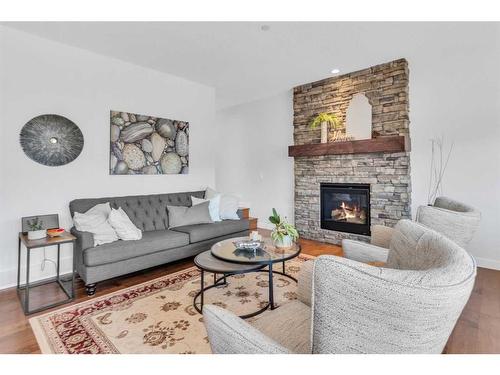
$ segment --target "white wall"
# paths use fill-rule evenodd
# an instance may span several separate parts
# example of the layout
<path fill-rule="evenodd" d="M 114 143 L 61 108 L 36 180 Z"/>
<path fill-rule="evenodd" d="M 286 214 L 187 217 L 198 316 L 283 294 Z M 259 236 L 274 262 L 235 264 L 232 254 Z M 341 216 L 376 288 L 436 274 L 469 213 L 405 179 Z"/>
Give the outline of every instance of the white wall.
<path fill-rule="evenodd" d="M 59 213 L 62 227 L 71 227 L 68 206 L 69 201 L 76 198 L 114 196 L 196 190 L 215 184 L 214 160 L 213 148 L 208 146 L 214 142 L 214 89 L 196 83 L 75 48 L 53 42 L 0 26 L 0 210 L 0 288 L 14 285 L 17 266 L 17 234 L 20 230 L 20 217 L 48 213 Z M 139 176 L 110 176 L 108 171 L 109 159 L 109 113 L 111 109 L 190 121 L 190 171 L 189 175 Z M 33 117 L 46 113 L 56 113 L 67 117 L 76 123 L 84 133 L 85 143 L 82 154 L 70 164 L 58 167 L 48 167 L 35 163 L 26 157 L 19 144 L 19 133 L 24 124 Z M 40 272 L 40 249 L 36 254 L 31 272 L 34 278 L 46 277 L 53 273 L 54 267 L 48 264 L 44 273 Z M 70 258 L 64 258 L 63 271 L 70 270 Z M 53 260 L 54 251 L 46 249 Z M 67 246 L 63 251 L 69 255 Z M 149 53 L 145 50 L 136 53 Z"/>
<path fill-rule="evenodd" d="M 481 266 L 500 269 L 500 76 L 498 69 L 500 62 L 499 35 L 487 34 L 478 39 L 470 38 L 467 44 L 453 43 L 455 47 L 445 45 L 425 47 L 421 46 L 404 57 L 408 59 L 410 71 L 410 110 L 412 150 L 411 156 L 412 196 L 412 210 L 414 216 L 418 205 L 426 204 L 430 161 L 430 138 L 443 135 L 448 142 L 454 141 L 454 149 L 444 181 L 444 194 L 477 207 L 482 211 L 483 219 L 479 230 L 469 248 Z M 241 192 L 243 199 L 250 199 L 252 209 L 261 220 L 273 205 L 293 218 L 293 169 L 291 161 L 287 156 L 287 146 L 292 143 L 292 128 L 293 114 L 291 93 L 287 92 L 267 99 L 234 107 L 217 112 L 216 117 L 222 144 L 218 159 L 217 181 L 220 188 Z M 248 182 L 257 176 L 257 183 Z M 263 180 L 258 178 L 261 172 L 264 176 Z"/>
<path fill-rule="evenodd" d="M 292 92 L 290 91 L 266 99 L 229 108 L 216 112 L 216 119 L 218 139 L 216 162 L 216 177 L 217 189 L 223 192 L 232 192 L 240 196 L 243 205 L 248 205 L 251 209 L 251 216 L 258 218 L 258 224 L 260 228 L 270 227 L 268 219 L 274 206 L 280 214 L 286 215 L 291 223 L 294 219 L 293 205 L 294 193 L 293 159 L 288 157 L 288 146 L 293 143 L 293 127 Z"/>
<path fill-rule="evenodd" d="M 413 192 L 412 197 L 413 215 L 420 204 L 426 204 L 430 163 L 430 138 L 443 136 L 448 144 L 454 141 L 454 146 L 444 180 L 443 195 L 457 199 L 479 208 L 482 213 L 482 221 L 479 229 L 469 247 L 470 251 L 481 266 L 500 269 L 500 75 L 498 71 L 500 64 L 500 34 L 481 33 L 464 42 L 457 48 L 452 49 L 444 45 L 430 53 L 425 53 L 425 48 L 419 55 L 409 56 L 410 78 L 410 108 L 412 151 L 411 160 Z"/>

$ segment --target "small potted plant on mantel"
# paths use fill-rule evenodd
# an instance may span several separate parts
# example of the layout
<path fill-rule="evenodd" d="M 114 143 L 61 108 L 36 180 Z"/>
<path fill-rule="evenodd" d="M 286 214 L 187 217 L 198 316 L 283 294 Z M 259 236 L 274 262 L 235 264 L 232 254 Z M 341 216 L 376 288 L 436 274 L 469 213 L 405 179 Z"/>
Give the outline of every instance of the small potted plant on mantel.
<path fill-rule="evenodd" d="M 287 222 L 286 218 L 280 216 L 274 208 L 272 210 L 272 216 L 269 217 L 269 221 L 276 226 L 271 233 L 271 237 L 273 241 L 275 246 L 279 248 L 287 248 L 292 246 L 293 242 L 297 240 L 299 236 L 298 232 L 295 227 L 291 224 Z"/>
<path fill-rule="evenodd" d="M 323 112 L 319 114 L 311 121 L 310 126 L 311 129 L 316 129 L 319 125 L 321 129 L 321 143 L 328 143 L 328 125 L 332 125 L 335 129 L 340 124 L 340 120 L 337 116 L 332 113 Z"/>
<path fill-rule="evenodd" d="M 47 234 L 45 229 L 42 229 L 43 222 L 42 221 L 39 217 L 36 217 L 31 220 L 27 220 L 27 224 L 30 230 L 28 232 L 28 239 L 31 240 L 35 240 L 45 238 Z"/>

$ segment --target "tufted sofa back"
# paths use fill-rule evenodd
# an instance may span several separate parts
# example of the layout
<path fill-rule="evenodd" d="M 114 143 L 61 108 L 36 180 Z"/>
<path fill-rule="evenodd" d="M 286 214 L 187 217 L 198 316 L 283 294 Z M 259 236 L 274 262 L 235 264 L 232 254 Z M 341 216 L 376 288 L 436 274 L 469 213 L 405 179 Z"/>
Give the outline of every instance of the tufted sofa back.
<path fill-rule="evenodd" d="M 120 207 L 125 211 L 131 220 L 137 227 L 143 231 L 163 230 L 168 229 L 168 215 L 167 206 L 192 206 L 191 195 L 203 199 L 205 191 L 195 191 L 193 192 L 186 192 L 150 195 L 117 197 L 101 198 L 78 199 L 71 201 L 69 205 L 71 216 L 76 212 L 84 213 L 97 204 L 110 202 L 111 207 L 116 209 Z"/>

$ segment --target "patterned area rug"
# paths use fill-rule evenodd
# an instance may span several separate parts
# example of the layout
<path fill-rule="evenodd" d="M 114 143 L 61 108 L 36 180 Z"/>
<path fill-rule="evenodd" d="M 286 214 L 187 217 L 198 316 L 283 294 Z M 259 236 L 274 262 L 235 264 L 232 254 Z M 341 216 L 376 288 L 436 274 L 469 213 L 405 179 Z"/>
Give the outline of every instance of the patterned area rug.
<path fill-rule="evenodd" d="M 162 353 L 183 354 L 210 353 L 210 348 L 202 317 L 193 307 L 193 297 L 200 289 L 200 273 L 196 267 L 188 269 L 110 294 L 29 319 L 42 353 L 143 353 L 147 354 Z M 205 293 L 205 303 L 210 303 L 229 309 L 240 316 L 257 310 L 267 304 L 268 294 L 267 274 L 258 272 L 229 277 L 227 285 L 212 288 Z M 275 300 L 277 305 L 296 298 L 296 282 L 280 275 L 273 275 Z M 286 262 L 286 272 L 292 276 L 297 277 L 301 264 L 312 257 L 306 254 Z M 206 285 L 213 282 L 212 274 L 207 273 L 205 279 Z"/>

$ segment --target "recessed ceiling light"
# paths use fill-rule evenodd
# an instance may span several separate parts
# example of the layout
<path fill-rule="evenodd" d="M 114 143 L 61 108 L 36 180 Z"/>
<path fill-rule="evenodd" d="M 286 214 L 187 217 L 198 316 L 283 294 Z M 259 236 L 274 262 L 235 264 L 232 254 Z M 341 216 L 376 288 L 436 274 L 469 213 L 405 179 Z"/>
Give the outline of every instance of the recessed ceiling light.
<path fill-rule="evenodd" d="M 266 24 L 262 25 L 261 25 L 260 29 L 262 30 L 260 31 L 268 31 L 270 28 L 270 26 Z"/>
<path fill-rule="evenodd" d="M 336 68 L 332 69 L 331 72 L 332 74 L 336 74 L 340 73 L 340 69 Z"/>

